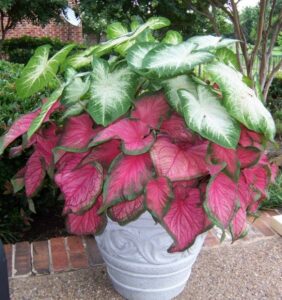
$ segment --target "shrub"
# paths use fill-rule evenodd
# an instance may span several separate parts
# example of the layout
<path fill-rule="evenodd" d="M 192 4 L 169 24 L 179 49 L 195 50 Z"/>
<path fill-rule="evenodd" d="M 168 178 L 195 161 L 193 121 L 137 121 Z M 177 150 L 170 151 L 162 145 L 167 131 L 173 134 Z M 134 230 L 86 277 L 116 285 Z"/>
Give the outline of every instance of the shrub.
<path fill-rule="evenodd" d="M 277 178 L 275 183 L 271 184 L 269 190 L 269 195 L 268 199 L 261 204 L 261 208 L 265 209 L 282 208 L 282 174 L 280 174 Z"/>
<path fill-rule="evenodd" d="M 52 46 L 51 54 L 53 54 L 71 42 L 63 42 L 57 38 L 41 37 L 42 38 L 27 36 L 23 36 L 23 37 L 4 40 L 2 47 L 3 53 L 9 57 L 9 61 L 22 64 L 26 64 L 31 57 L 34 53 L 35 49 L 43 45 L 48 44 Z M 84 46 L 80 45 L 76 45 L 76 49 L 84 49 Z"/>

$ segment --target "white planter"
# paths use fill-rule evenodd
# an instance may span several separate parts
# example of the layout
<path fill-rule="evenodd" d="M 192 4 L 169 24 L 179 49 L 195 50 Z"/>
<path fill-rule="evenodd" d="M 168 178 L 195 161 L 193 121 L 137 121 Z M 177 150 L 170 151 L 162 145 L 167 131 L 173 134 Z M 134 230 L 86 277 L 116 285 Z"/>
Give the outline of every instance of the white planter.
<path fill-rule="evenodd" d="M 172 239 L 160 225 L 155 223 L 150 214 L 146 212 L 135 221 L 130 223 L 125 226 L 121 226 L 114 222 L 108 219 L 108 224 L 103 234 L 96 236 L 96 240 L 101 253 L 106 263 L 108 274 L 116 291 L 128 300 L 169 300 L 181 293 L 185 286 L 191 272 L 191 269 L 202 247 L 206 234 L 199 235 L 193 246 L 187 251 L 179 253 L 169 254 L 167 250 L 173 241 Z"/>

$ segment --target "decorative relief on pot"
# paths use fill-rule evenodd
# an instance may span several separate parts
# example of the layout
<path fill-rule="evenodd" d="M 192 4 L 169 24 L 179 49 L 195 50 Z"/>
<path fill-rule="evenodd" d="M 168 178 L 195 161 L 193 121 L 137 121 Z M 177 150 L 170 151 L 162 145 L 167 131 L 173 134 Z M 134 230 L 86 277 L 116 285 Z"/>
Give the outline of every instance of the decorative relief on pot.
<path fill-rule="evenodd" d="M 167 233 L 162 227 L 161 225 L 155 223 L 153 219 L 149 213 L 144 213 L 139 219 L 122 227 L 116 223 L 109 220 L 108 225 L 102 235 L 96 237 L 99 248 L 106 252 L 108 255 L 129 261 L 142 263 L 157 264 L 165 264 L 175 262 L 182 258 L 190 256 L 194 253 L 193 248 L 197 249 L 201 245 L 196 245 L 203 242 L 198 239 L 190 249 L 186 251 L 172 254 L 166 251 L 173 242 L 172 238 Z"/>

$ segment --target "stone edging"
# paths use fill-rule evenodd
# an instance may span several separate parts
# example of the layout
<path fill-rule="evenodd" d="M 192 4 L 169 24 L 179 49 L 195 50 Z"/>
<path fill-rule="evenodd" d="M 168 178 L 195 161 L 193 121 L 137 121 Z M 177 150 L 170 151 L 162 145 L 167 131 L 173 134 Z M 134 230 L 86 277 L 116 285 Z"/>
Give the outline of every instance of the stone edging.
<path fill-rule="evenodd" d="M 11 278 L 51 274 L 59 272 L 64 272 L 92 267 L 103 264 L 103 260 L 98 249 L 94 238 L 89 237 L 68 236 L 70 237 L 61 237 L 55 238 L 45 241 L 36 241 L 32 243 L 24 242 L 13 244 L 4 245 L 8 267 L 8 273 Z M 269 218 L 280 213 L 277 211 L 268 211 L 262 213 L 260 218 L 253 222 L 253 218 L 249 218 L 249 235 L 236 243 L 244 243 L 251 242 L 255 240 L 268 238 L 277 235 L 269 226 Z M 222 244 L 219 240 L 220 232 L 217 228 L 213 228 L 209 233 L 205 241 L 204 247 L 208 248 L 231 244 L 231 237 L 227 234 L 226 239 Z"/>

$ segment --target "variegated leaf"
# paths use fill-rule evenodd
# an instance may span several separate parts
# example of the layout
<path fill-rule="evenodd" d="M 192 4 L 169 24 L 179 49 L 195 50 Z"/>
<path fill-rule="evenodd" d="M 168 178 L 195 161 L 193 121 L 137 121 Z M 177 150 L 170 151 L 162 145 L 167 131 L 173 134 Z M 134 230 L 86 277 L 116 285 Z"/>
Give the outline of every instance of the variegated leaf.
<path fill-rule="evenodd" d="M 91 97 L 88 104 L 88 111 L 97 124 L 100 124 L 106 126 L 128 111 L 129 108 L 134 95 L 137 82 L 135 75 L 128 67 L 122 67 L 111 72 L 110 71 L 108 63 L 106 61 L 99 59 L 94 59 L 93 65 L 92 80 L 90 90 Z"/>
<path fill-rule="evenodd" d="M 225 47 L 231 44 L 236 42 L 238 40 L 230 39 L 225 39 L 221 37 L 209 35 L 206 35 L 202 36 L 195 36 L 189 39 L 190 42 L 197 44 L 197 50 L 207 50 L 220 48 Z"/>
<path fill-rule="evenodd" d="M 223 103 L 229 114 L 242 123 L 251 130 L 262 133 L 268 138 L 273 139 L 275 134 L 275 125 L 272 116 L 262 103 L 256 96 L 254 91 L 245 84 L 242 80 L 242 75 L 234 69 L 220 62 L 216 62 L 207 66 L 207 70 L 215 82 L 219 85 L 223 95 Z"/>
<path fill-rule="evenodd" d="M 20 77 L 16 82 L 16 86 L 18 95 L 24 98 L 28 97 L 41 90 L 54 78 L 57 72 L 60 65 L 75 45 L 72 44 L 65 47 L 58 52 L 48 61 L 50 47 L 49 45 L 45 45 L 38 48 L 23 70 Z"/>
<path fill-rule="evenodd" d="M 73 79 L 73 80 L 65 89 L 64 93 L 64 97 L 62 99 L 62 103 L 68 105 L 75 104 L 78 100 L 79 102 L 80 98 L 86 94 L 90 86 L 90 81 L 88 77 L 84 82 L 80 77 L 77 77 Z"/>
<path fill-rule="evenodd" d="M 207 87 L 201 85 L 197 85 L 197 96 L 186 90 L 180 90 L 179 93 L 182 103 L 182 110 L 187 126 L 204 137 L 226 148 L 236 148 L 240 135 L 240 128 L 238 123 L 230 117 L 227 111 L 220 103 L 216 96 L 209 91 Z"/>
<path fill-rule="evenodd" d="M 208 62 L 212 60 L 214 56 L 211 53 L 203 51 L 194 51 L 198 45 L 188 42 L 184 42 L 177 45 L 173 45 L 161 44 L 152 49 L 145 57 L 143 61 L 142 68 L 149 70 L 151 74 L 156 76 L 160 78 L 165 78 L 180 75 L 186 73 L 191 70 L 199 64 Z"/>
<path fill-rule="evenodd" d="M 157 44 L 158 43 L 145 42 L 144 43 L 140 43 L 136 44 L 129 49 L 131 50 L 129 50 L 126 58 L 129 65 L 138 70 L 138 69 L 142 69 L 143 60 L 144 58 L 150 50 L 152 50 Z"/>
<path fill-rule="evenodd" d="M 114 39 L 121 36 L 127 34 L 128 32 L 128 28 L 127 30 L 126 26 L 119 22 L 114 22 L 107 26 L 106 32 L 107 34 L 107 38 L 110 39 Z"/>
<path fill-rule="evenodd" d="M 196 84 L 195 83 L 189 76 L 185 75 L 181 75 L 179 76 L 165 80 L 162 82 L 163 88 L 164 86 L 165 93 L 170 104 L 177 112 L 181 112 L 181 100 L 178 94 L 178 90 L 180 89 L 184 89 L 195 95 L 197 94 Z"/>
<path fill-rule="evenodd" d="M 48 99 L 42 106 L 40 113 L 33 121 L 29 129 L 27 134 L 29 139 L 32 136 L 41 125 L 49 111 L 53 105 L 58 99 L 62 94 L 64 89 L 64 86 L 62 85 L 52 93 Z"/>
<path fill-rule="evenodd" d="M 173 30 L 168 30 L 166 34 L 162 41 L 164 43 L 176 45 L 182 42 L 183 40 L 183 39 L 182 35 L 178 32 Z"/>

